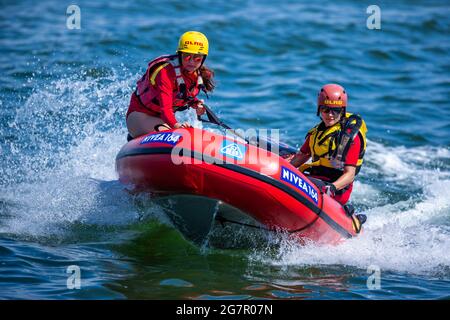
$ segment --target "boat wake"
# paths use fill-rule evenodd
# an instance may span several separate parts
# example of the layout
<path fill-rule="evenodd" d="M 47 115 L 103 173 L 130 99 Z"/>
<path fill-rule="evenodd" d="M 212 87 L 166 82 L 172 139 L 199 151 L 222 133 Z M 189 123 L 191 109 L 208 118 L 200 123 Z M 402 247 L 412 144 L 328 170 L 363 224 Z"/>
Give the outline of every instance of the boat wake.
<path fill-rule="evenodd" d="M 114 165 L 115 156 L 125 141 L 125 130 L 122 117 L 128 104 L 128 97 L 123 93 L 128 84 L 132 84 L 134 75 L 120 85 L 114 84 L 114 75 L 104 78 L 73 81 L 61 80 L 51 84 L 51 89 L 43 88 L 31 95 L 24 105 L 32 111 L 24 115 L 20 110 L 9 126 L 9 130 L 16 133 L 16 139 L 4 144 L 1 156 L 7 158 L 13 165 L 3 169 L 1 179 L 3 191 L 0 200 L 1 213 L 0 232 L 13 237 L 29 237 L 36 238 L 59 237 L 64 238 L 74 225 L 88 225 L 125 227 L 156 215 L 165 223 L 171 223 L 161 217 L 160 210 L 144 211 L 136 205 L 134 197 L 129 195 L 117 181 Z M 376 265 L 383 269 L 419 273 L 448 274 L 450 265 L 450 202 L 450 150 L 443 147 L 389 147 L 377 142 L 369 141 L 364 165 L 353 192 L 352 201 L 358 211 L 368 215 L 364 233 L 337 246 L 317 246 L 311 243 L 303 246 L 286 240 L 262 238 L 278 245 L 269 256 L 264 249 L 257 248 L 251 252 L 251 258 L 264 263 L 276 265 L 349 265 L 364 269 L 371 265 Z M 63 122 L 59 117 L 60 109 L 49 111 L 49 106 L 66 99 L 72 109 Z M 234 236 L 227 235 L 231 244 L 239 244 L 239 231 Z M 19 135 L 28 129 L 42 132 L 37 135 Z M 88 87 L 97 88 L 99 95 L 91 99 L 93 89 L 81 90 Z M 94 100 L 100 100 L 96 106 L 85 107 Z M 116 105 L 113 111 L 107 111 L 110 105 Z M 56 136 L 55 131 L 63 132 L 61 136 Z M 4 131 L 1 136 L 9 136 Z"/>
<path fill-rule="evenodd" d="M 449 167 L 450 151 L 444 148 L 425 147 L 413 148 L 395 148 L 386 147 L 379 143 L 370 142 L 366 158 L 366 166 L 362 171 L 361 182 L 356 182 L 352 200 L 358 211 L 365 213 L 368 217 L 364 233 L 337 246 L 319 246 L 312 244 L 301 246 L 285 240 L 279 250 L 269 258 L 255 251 L 253 258 L 274 265 L 309 266 L 326 265 L 344 265 L 357 267 L 365 270 L 370 266 L 376 266 L 383 270 L 400 271 L 417 274 L 430 273 L 434 275 L 448 275 L 450 271 L 450 256 L 446 253 L 450 248 L 450 177 Z M 409 190 L 408 196 L 404 199 L 398 194 L 398 190 Z"/>

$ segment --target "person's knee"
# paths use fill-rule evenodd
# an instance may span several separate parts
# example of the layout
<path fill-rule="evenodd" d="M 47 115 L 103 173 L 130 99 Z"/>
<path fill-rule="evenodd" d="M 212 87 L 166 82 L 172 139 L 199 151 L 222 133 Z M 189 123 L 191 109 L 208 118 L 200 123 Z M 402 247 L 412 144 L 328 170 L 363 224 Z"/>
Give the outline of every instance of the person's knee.
<path fill-rule="evenodd" d="M 128 131 L 131 136 L 134 137 L 141 135 L 141 131 L 139 121 L 136 120 L 132 113 L 130 115 L 127 119 L 127 123 L 126 121 Z"/>
<path fill-rule="evenodd" d="M 156 129 L 156 126 L 160 126 L 164 124 L 163 120 L 155 117 L 149 116 L 143 113 L 134 112 L 129 115 L 127 119 L 127 127 L 130 134 L 135 137 L 154 131 L 162 131 Z M 169 129 L 164 129 L 167 130 Z"/>

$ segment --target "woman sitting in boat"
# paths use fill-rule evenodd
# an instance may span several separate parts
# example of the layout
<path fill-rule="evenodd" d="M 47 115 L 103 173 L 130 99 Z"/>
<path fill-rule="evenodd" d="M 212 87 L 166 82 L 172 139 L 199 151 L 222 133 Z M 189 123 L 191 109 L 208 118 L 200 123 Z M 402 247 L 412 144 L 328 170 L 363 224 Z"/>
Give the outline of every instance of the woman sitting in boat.
<path fill-rule="evenodd" d="M 205 111 L 202 105 L 203 101 L 196 98 L 200 91 L 208 92 L 213 90 L 215 86 L 213 80 L 214 73 L 204 65 L 208 52 L 209 45 L 208 40 L 204 34 L 194 31 L 185 32 L 180 38 L 176 55 L 167 55 L 156 58 L 150 62 L 145 73 L 137 83 L 136 89 L 131 96 L 131 101 L 126 116 L 126 122 L 129 133 L 128 140 L 153 131 L 160 131 L 172 129 L 190 127 L 190 123 L 179 123 L 175 116 L 174 112 L 185 110 L 190 107 L 196 109 L 198 115 L 202 115 Z"/>
<path fill-rule="evenodd" d="M 364 121 L 360 116 L 346 112 L 348 98 L 345 90 L 342 86 L 335 84 L 328 84 L 322 87 L 318 95 L 317 114 L 322 121 L 307 133 L 305 142 L 298 152 L 291 160 L 291 164 L 309 176 L 314 183 L 326 193 L 342 204 L 346 204 L 352 191 L 354 179 L 361 167 L 366 147 L 366 135 L 367 129 Z M 306 163 L 311 157 L 313 162 Z"/>

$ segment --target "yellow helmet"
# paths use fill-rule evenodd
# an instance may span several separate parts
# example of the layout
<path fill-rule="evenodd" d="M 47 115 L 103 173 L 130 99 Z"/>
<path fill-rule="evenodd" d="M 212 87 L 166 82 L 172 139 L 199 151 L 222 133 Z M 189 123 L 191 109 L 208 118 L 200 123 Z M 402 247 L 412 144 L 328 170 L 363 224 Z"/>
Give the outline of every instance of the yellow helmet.
<path fill-rule="evenodd" d="M 208 51 L 209 47 L 208 40 L 204 34 L 200 32 L 194 31 L 189 31 L 180 36 L 179 43 L 177 51 L 182 52 L 196 54 L 201 54 L 208 55 Z"/>

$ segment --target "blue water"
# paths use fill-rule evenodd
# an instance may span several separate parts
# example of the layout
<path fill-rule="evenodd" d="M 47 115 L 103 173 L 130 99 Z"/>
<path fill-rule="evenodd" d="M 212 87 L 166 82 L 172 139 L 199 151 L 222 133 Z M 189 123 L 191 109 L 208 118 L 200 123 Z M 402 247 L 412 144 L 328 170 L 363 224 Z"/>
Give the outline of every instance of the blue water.
<path fill-rule="evenodd" d="M 447 1 L 381 1 L 381 30 L 369 30 L 366 26 L 368 1 L 279 1 L 183 1 L 77 2 L 81 10 L 81 29 L 69 30 L 66 26 L 68 4 L 58 1 L 2 1 L 0 7 L 0 299 L 223 299 L 227 298 L 320 299 L 449 299 L 450 275 L 450 89 L 450 7 Z M 301 246 L 281 238 L 260 242 L 250 248 L 220 248 L 211 243 L 201 246 L 192 244 L 173 228 L 164 213 L 148 199 L 130 197 L 118 182 L 114 167 L 115 156 L 125 141 L 126 131 L 124 119 L 131 93 L 148 60 L 156 56 L 174 52 L 179 35 L 190 29 L 203 31 L 210 39 L 210 55 L 206 62 L 216 72 L 217 88 L 207 103 L 233 128 L 280 128 L 283 141 L 293 145 L 300 145 L 307 130 L 317 122 L 314 105 L 318 89 L 325 83 L 338 82 L 346 87 L 350 101 L 349 110 L 363 115 L 369 129 L 366 161 L 355 185 L 352 200 L 358 211 L 368 215 L 365 233 L 336 247 Z M 81 289 L 69 289 L 67 268 L 74 265 L 81 269 Z M 380 270 L 380 288 L 367 287 L 374 266 Z M 226 241 L 240 242 L 238 233 Z M 188 119 L 194 119 L 193 114 L 183 114 Z"/>

